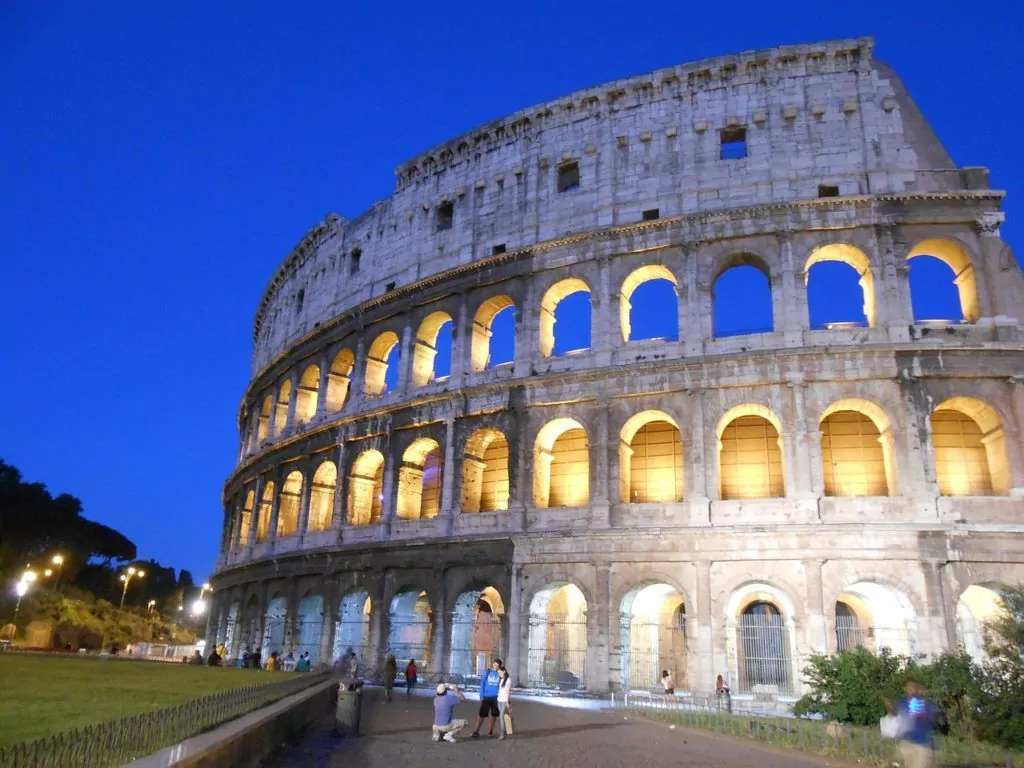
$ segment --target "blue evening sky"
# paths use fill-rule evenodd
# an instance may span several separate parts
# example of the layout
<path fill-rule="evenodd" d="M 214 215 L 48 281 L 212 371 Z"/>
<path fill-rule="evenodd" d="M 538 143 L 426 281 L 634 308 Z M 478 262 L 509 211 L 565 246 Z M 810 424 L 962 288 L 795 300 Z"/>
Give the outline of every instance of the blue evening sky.
<path fill-rule="evenodd" d="M 236 412 L 249 375 L 252 318 L 260 295 L 276 267 L 307 230 L 330 211 L 352 218 L 392 191 L 394 167 L 407 158 L 490 119 L 594 84 L 700 58 L 783 44 L 874 34 L 877 55 L 898 72 L 958 164 L 990 166 L 993 186 L 1010 191 L 1004 237 L 1015 243 L 1024 213 L 1024 155 L 1021 151 L 1024 4 L 1016 0 L 915 2 L 762 2 L 645 4 L 587 2 L 445 3 L 128 3 L 0 3 L 0 179 L 4 192 L 0 215 L 0 318 L 5 411 L 0 427 L 0 456 L 32 479 L 83 498 L 87 515 L 122 530 L 139 545 L 139 554 L 206 577 L 214 565 L 221 522 L 220 493 L 237 455 Z M 737 272 L 721 321 L 723 332 L 758 328 L 757 276 Z M 830 307 L 855 317 L 860 298 L 835 274 L 821 283 Z M 920 314 L 940 317 L 951 309 L 940 293 Z M 667 335 L 663 326 L 637 318 L 647 336 Z M 587 342 L 580 329 L 563 350 Z M 655 284 L 643 305 L 657 305 Z"/>

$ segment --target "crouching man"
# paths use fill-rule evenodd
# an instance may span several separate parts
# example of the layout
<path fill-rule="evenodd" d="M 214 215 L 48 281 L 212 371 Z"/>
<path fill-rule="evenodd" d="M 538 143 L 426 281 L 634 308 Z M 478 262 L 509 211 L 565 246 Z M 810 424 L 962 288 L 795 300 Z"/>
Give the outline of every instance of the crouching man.
<path fill-rule="evenodd" d="M 466 698 L 458 687 L 441 683 L 437 687 L 434 702 L 434 722 L 432 730 L 432 741 L 439 742 L 442 738 L 451 743 L 455 743 L 459 732 L 466 727 L 468 721 L 461 719 L 453 719 L 453 714 L 455 707 L 460 701 L 465 702 Z"/>

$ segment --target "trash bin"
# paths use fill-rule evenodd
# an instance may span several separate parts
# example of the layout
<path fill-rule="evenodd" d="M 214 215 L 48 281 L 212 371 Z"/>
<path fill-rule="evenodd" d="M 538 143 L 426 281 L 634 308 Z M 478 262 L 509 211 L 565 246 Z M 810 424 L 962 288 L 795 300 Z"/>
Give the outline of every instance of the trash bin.
<path fill-rule="evenodd" d="M 358 737 L 361 714 L 363 680 L 357 679 L 347 679 L 340 682 L 337 697 L 335 734 L 342 736 Z"/>

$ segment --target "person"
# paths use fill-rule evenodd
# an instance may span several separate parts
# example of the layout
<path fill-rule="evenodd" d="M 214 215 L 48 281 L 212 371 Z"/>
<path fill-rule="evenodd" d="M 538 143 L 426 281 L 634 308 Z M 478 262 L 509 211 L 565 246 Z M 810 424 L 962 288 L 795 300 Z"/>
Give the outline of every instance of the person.
<path fill-rule="evenodd" d="M 201 652 L 197 648 L 194 652 L 191 662 L 194 665 L 202 666 L 204 662 Z"/>
<path fill-rule="evenodd" d="M 663 670 L 661 677 L 661 683 L 667 696 L 674 696 L 675 692 L 675 683 L 673 675 L 668 670 Z"/>
<path fill-rule="evenodd" d="M 499 714 L 497 699 L 500 683 L 499 669 L 502 665 L 501 659 L 494 659 L 490 668 L 481 680 L 480 695 L 480 706 L 476 726 L 470 738 L 479 738 L 479 732 L 485 718 L 490 717 L 490 723 L 488 736 L 492 737 L 496 719 Z"/>
<path fill-rule="evenodd" d="M 908 680 L 904 690 L 905 696 L 894 705 L 889 700 L 884 703 L 890 712 L 907 721 L 905 730 L 901 736 L 900 750 L 905 768 L 935 768 L 933 737 L 936 710 L 933 705 L 922 696 L 916 681 Z"/>
<path fill-rule="evenodd" d="M 274 650 L 270 655 L 266 664 L 266 669 L 269 671 L 275 671 L 280 669 L 280 665 L 279 652 Z"/>
<path fill-rule="evenodd" d="M 458 703 L 467 701 L 462 692 L 457 686 L 440 683 L 437 687 L 434 702 L 434 720 L 432 728 L 432 741 L 439 742 L 443 739 L 450 743 L 455 743 L 459 732 L 466 727 L 467 721 L 463 719 L 453 719 L 454 708 Z"/>
<path fill-rule="evenodd" d="M 287 655 L 283 661 L 281 668 L 285 671 L 291 671 L 295 670 L 296 666 L 296 661 L 294 657 L 294 653 L 290 650 Z"/>
<path fill-rule="evenodd" d="M 725 682 L 723 676 L 719 674 L 716 680 L 716 695 L 721 698 L 722 696 L 726 695 L 729 691 L 728 687 Z"/>
<path fill-rule="evenodd" d="M 257 646 L 250 659 L 251 668 L 259 670 L 261 666 L 262 652 L 262 648 L 259 646 Z"/>
<path fill-rule="evenodd" d="M 353 647 L 348 647 L 344 659 L 343 669 L 348 676 L 354 678 L 356 675 L 358 667 L 358 659 Z"/>
<path fill-rule="evenodd" d="M 207 660 L 207 665 L 211 667 L 221 666 L 221 657 L 216 647 L 214 647 L 209 656 Z"/>
<path fill-rule="evenodd" d="M 385 696 L 388 703 L 392 702 L 392 696 L 394 684 L 397 674 L 397 662 L 394 655 L 389 654 L 386 660 L 384 670 L 384 678 Z"/>
<path fill-rule="evenodd" d="M 304 652 L 300 656 L 295 665 L 295 672 L 310 672 L 311 664 L 308 652 Z"/>
<path fill-rule="evenodd" d="M 511 678 L 506 668 L 502 665 L 498 671 L 500 678 L 497 697 L 497 702 L 499 710 L 500 728 L 500 733 L 499 740 L 504 740 L 508 736 L 506 724 L 506 716 L 511 716 L 510 702 L 511 684 Z"/>
<path fill-rule="evenodd" d="M 411 696 L 411 692 L 417 681 L 417 676 L 418 670 L 414 659 L 410 659 L 405 671 L 407 695 L 407 698 Z"/>

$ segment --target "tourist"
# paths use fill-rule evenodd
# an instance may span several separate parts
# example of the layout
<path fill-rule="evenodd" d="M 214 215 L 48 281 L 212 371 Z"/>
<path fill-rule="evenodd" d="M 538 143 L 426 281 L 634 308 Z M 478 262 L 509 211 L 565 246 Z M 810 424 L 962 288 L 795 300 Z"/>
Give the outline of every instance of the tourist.
<path fill-rule="evenodd" d="M 935 765 L 933 741 L 933 734 L 935 722 L 935 708 L 931 703 L 921 696 L 917 682 L 911 679 L 905 685 L 905 697 L 899 700 L 895 706 L 889 701 L 885 702 L 887 709 L 905 722 L 900 737 L 900 750 L 905 768 L 931 768 Z"/>
<path fill-rule="evenodd" d="M 193 654 L 191 661 L 192 665 L 203 666 L 204 662 L 201 652 L 197 649 L 196 649 Z"/>
<path fill-rule="evenodd" d="M 384 670 L 384 678 L 385 696 L 388 703 L 392 702 L 393 689 L 397 673 L 397 662 L 394 655 L 389 654 L 386 660 Z"/>
<path fill-rule="evenodd" d="M 270 656 L 266 664 L 266 669 L 269 671 L 276 671 L 280 669 L 281 661 L 279 656 L 280 652 L 278 651 L 273 651 Z"/>
<path fill-rule="evenodd" d="M 311 662 L 309 652 L 304 652 L 295 664 L 295 672 L 309 672 L 311 669 Z"/>
<path fill-rule="evenodd" d="M 294 653 L 290 650 L 287 655 L 283 661 L 282 666 L 283 671 L 294 671 L 296 667 L 296 661 L 294 657 Z"/>
<path fill-rule="evenodd" d="M 351 678 L 355 678 L 358 667 L 358 658 L 353 648 L 349 646 L 343 658 L 342 670 Z"/>
<path fill-rule="evenodd" d="M 257 646 L 250 659 L 250 665 L 252 669 L 257 669 L 257 670 L 261 668 L 262 652 L 262 648 L 259 646 Z"/>
<path fill-rule="evenodd" d="M 217 646 L 213 648 L 207 660 L 207 665 L 211 667 L 221 666 L 221 662 L 222 658 L 218 652 Z"/>
<path fill-rule="evenodd" d="M 716 692 L 719 702 L 719 709 L 725 708 L 728 713 L 732 711 L 730 688 L 725 681 L 722 675 L 718 674 L 716 681 Z"/>
<path fill-rule="evenodd" d="M 675 691 L 675 683 L 673 675 L 668 670 L 663 670 L 661 677 L 661 683 L 666 695 L 670 697 L 674 697 Z"/>
<path fill-rule="evenodd" d="M 502 663 L 500 659 L 494 659 L 490 668 L 481 679 L 480 696 L 480 706 L 476 726 L 470 738 L 478 738 L 480 729 L 485 719 L 489 716 L 490 720 L 488 736 L 492 738 L 496 719 L 500 713 L 497 700 L 501 678 L 499 673 Z"/>
<path fill-rule="evenodd" d="M 466 727 L 468 721 L 461 719 L 453 719 L 454 708 L 460 702 L 465 702 L 466 698 L 457 686 L 441 683 L 437 685 L 434 703 L 434 722 L 432 728 L 432 741 L 439 742 L 443 739 L 451 743 L 455 743 L 459 732 Z M 410 661 L 410 666 L 414 663 Z"/>
<path fill-rule="evenodd" d="M 499 740 L 504 740 L 508 735 L 512 735 L 512 717 L 510 707 L 511 679 L 507 670 L 503 665 L 498 669 L 500 680 L 498 689 L 497 702 L 499 710 L 500 728 L 500 733 Z"/>
<path fill-rule="evenodd" d="M 416 686 L 418 670 L 414 659 L 410 659 L 405 671 L 405 678 L 407 693 L 407 698 L 411 696 L 411 690 Z"/>

